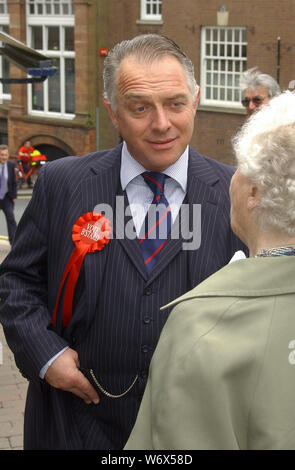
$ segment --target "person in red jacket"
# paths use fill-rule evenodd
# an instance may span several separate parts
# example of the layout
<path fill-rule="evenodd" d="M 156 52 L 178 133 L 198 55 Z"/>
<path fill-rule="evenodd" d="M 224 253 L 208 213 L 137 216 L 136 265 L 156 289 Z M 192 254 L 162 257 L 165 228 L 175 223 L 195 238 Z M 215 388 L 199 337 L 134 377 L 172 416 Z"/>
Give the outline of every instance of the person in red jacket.
<path fill-rule="evenodd" d="M 20 147 L 18 156 L 18 160 L 22 165 L 23 170 L 26 175 L 30 170 L 31 156 L 31 155 L 35 148 L 31 146 L 31 142 L 28 140 L 26 141 L 25 141 L 24 145 Z M 27 179 L 27 181 L 28 187 L 32 187 L 32 183 L 30 175 Z"/>

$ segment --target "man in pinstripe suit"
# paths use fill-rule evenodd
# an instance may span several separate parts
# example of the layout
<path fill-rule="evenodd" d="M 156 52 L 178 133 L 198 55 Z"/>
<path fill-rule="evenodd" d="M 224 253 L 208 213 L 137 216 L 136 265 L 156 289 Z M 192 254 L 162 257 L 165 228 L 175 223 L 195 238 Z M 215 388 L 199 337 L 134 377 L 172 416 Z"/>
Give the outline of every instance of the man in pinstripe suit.
<path fill-rule="evenodd" d="M 230 230 L 228 187 L 234 169 L 198 154 L 188 146 L 192 134 L 199 95 L 191 62 L 173 41 L 157 35 L 144 35 L 121 43 L 112 50 L 105 62 L 105 103 L 115 126 L 125 141 L 114 149 L 94 153 L 80 158 L 70 157 L 50 163 L 41 171 L 30 203 L 19 225 L 13 250 L 1 267 L 0 293 L 1 297 L 0 317 L 8 343 L 15 355 L 17 365 L 30 382 L 26 405 L 24 443 L 25 449 L 122 449 L 134 424 L 146 382 L 150 360 L 170 310 L 161 312 L 159 308 L 193 287 L 227 263 L 242 244 Z M 178 237 L 168 236 L 152 271 L 148 273 L 137 237 L 118 236 L 131 220 L 138 237 L 146 211 L 135 211 L 134 207 L 148 208 L 154 196 L 141 175 L 145 171 L 167 174 L 163 193 L 170 204 L 173 227 L 182 225 L 182 207 L 189 207 L 190 230 L 194 228 L 194 207 L 201 207 L 201 225 L 196 228 L 201 234 L 201 245 L 194 249 L 185 249 L 181 230 Z M 73 251 L 72 229 L 77 219 L 100 205 L 118 210 L 123 200 L 123 217 L 113 218 L 113 238 L 103 250 L 86 254 L 75 289 L 71 321 L 65 325 L 62 318 L 63 310 L 60 302 L 55 323 L 51 321 L 63 274 Z"/>

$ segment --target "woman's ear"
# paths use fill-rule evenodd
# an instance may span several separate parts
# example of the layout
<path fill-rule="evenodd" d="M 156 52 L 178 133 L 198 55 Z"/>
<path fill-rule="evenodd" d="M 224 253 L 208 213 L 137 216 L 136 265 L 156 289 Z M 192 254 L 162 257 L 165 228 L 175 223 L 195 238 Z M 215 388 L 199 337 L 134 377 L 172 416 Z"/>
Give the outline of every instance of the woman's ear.
<path fill-rule="evenodd" d="M 250 210 L 252 210 L 257 207 L 261 199 L 262 192 L 260 187 L 259 186 L 252 183 L 250 183 L 249 188 L 247 204 L 247 208 Z"/>

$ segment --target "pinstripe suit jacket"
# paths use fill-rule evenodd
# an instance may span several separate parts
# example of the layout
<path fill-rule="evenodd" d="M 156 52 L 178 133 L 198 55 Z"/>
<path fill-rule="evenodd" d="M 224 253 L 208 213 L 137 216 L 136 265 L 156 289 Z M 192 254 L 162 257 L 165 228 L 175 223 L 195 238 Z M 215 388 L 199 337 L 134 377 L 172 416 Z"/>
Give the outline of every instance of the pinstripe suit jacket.
<path fill-rule="evenodd" d="M 30 381 L 25 418 L 25 447 L 38 449 L 119 448 L 123 446 L 133 425 L 144 388 L 145 378 L 132 397 L 134 405 L 131 413 L 128 400 L 119 403 L 117 413 L 123 417 L 123 423 L 110 423 L 107 439 L 96 426 L 92 413 L 87 420 L 85 413 L 70 394 L 52 388 L 39 378 L 39 373 L 44 364 L 66 345 L 76 348 L 86 362 L 90 347 L 88 343 L 94 344 L 98 341 L 93 335 L 93 326 L 99 317 L 97 310 L 106 271 L 111 280 L 119 266 L 126 268 L 126 280 L 122 289 L 127 290 L 131 298 L 134 294 L 136 306 L 140 297 L 137 287 L 140 281 L 145 288 L 159 284 L 162 279 L 175 279 L 159 290 L 156 303 L 151 305 L 156 310 L 194 286 L 227 263 L 235 251 L 245 248 L 230 230 L 228 187 L 234 169 L 198 154 L 190 148 L 187 200 L 191 211 L 193 204 L 202 204 L 202 237 L 200 249 L 186 252 L 186 257 L 182 256 L 182 239 L 169 239 L 161 253 L 161 259 L 148 280 L 137 240 L 112 240 L 103 251 L 86 255 L 75 292 L 73 317 L 68 327 L 62 329 L 59 313 L 56 328 L 52 328 L 51 317 L 63 272 L 74 247 L 71 236 L 74 223 L 82 214 L 92 211 L 97 204 L 104 203 L 114 207 L 116 195 L 120 193 L 121 145 L 113 149 L 80 157 L 69 157 L 47 164 L 41 171 L 31 200 L 19 224 L 13 248 L 1 267 L 0 290 L 0 320 L 4 328 L 8 344 L 14 353 L 16 362 L 23 375 Z M 164 322 L 156 328 L 146 365 L 149 361 Z M 117 287 L 109 286 L 110 298 L 114 297 L 109 314 L 116 308 Z M 112 429 L 124 425 L 126 420 L 126 427 L 117 440 L 112 438 Z M 90 427 L 96 439 L 90 441 L 82 436 Z M 116 412 L 110 408 L 102 418 L 105 424 Z M 108 263 L 115 248 L 118 258 L 111 269 Z M 138 326 L 135 322 L 130 336 L 139 336 Z M 187 278 L 186 285 L 180 289 L 181 277 L 185 271 Z M 86 431 L 79 427 L 80 420 L 84 422 Z M 101 402 L 97 409 L 103 410 L 105 405 Z M 122 316 L 130 314 L 123 309 Z"/>

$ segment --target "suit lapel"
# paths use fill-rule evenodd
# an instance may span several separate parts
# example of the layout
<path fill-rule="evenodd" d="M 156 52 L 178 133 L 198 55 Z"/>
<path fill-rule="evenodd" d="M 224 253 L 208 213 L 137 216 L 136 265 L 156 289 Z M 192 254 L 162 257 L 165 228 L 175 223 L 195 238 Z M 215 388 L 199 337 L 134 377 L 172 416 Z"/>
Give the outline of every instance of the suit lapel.
<path fill-rule="evenodd" d="M 200 234 L 200 245 L 198 249 L 188 251 L 188 258 L 189 288 L 192 288 L 207 276 L 208 266 L 208 259 L 211 255 L 210 251 L 217 240 L 214 235 L 218 211 L 220 210 L 220 196 L 213 187 L 220 179 L 201 155 L 196 158 L 192 158 L 191 165 L 192 176 L 188 181 L 188 199 L 190 204 L 189 209 L 190 232 L 192 230 L 196 239 Z M 197 204 L 201 211 L 201 215 L 200 226 L 195 223 L 193 211 L 194 209 L 193 204 Z"/>
<path fill-rule="evenodd" d="M 114 231 L 113 209 L 117 191 L 120 184 L 120 177 L 121 147 L 117 147 L 114 151 L 106 155 L 106 159 L 99 159 L 92 167 L 87 178 L 83 179 L 81 183 L 81 202 L 82 208 L 81 215 L 88 212 L 96 212 L 100 213 L 105 212 L 105 216 L 110 220 L 113 231 Z M 110 243 L 101 251 L 87 254 L 84 261 L 85 281 L 89 311 L 94 312 L 98 296 L 102 283 L 105 266 L 109 251 L 112 247 L 113 240 L 111 239 Z"/>

